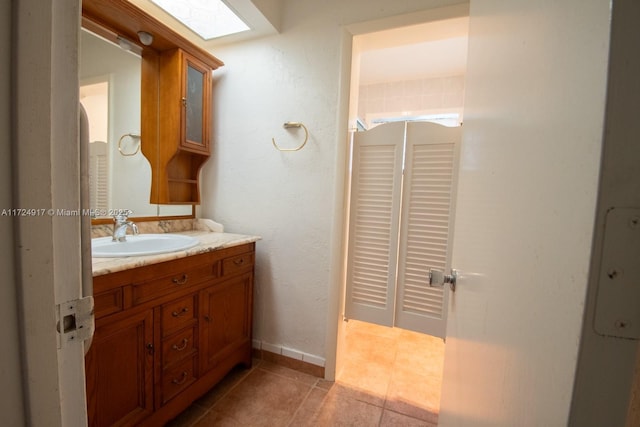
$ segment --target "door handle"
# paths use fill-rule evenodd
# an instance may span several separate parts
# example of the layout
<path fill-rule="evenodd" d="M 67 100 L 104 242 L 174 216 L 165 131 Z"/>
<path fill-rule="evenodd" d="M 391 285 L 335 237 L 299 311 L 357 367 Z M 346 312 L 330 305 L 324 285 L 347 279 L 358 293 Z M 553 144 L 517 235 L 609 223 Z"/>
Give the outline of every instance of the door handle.
<path fill-rule="evenodd" d="M 449 283 L 451 291 L 455 292 L 458 273 L 456 269 L 452 269 L 450 275 L 444 274 L 444 272 L 434 269 L 429 269 L 428 276 L 428 282 L 430 287 L 443 287 L 445 283 Z"/>

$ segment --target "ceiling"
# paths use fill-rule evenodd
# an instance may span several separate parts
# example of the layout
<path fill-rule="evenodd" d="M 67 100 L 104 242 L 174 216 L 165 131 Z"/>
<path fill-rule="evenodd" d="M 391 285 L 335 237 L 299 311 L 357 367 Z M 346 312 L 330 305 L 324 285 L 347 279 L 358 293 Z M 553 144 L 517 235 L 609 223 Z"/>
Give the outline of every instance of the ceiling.
<path fill-rule="evenodd" d="M 448 76 L 464 74 L 466 66 L 468 35 L 468 17 L 464 17 L 427 23 L 361 35 L 354 38 L 354 47 L 360 49 L 360 84 L 367 84 Z"/>
<path fill-rule="evenodd" d="M 239 15 L 251 30 L 205 41 L 170 14 L 150 0 L 128 0 L 129 2 L 155 18 L 188 40 L 195 45 L 207 50 L 223 45 L 279 32 L 279 25 L 280 5 L 278 0 L 225 0 L 225 3 Z"/>
<path fill-rule="evenodd" d="M 466 65 L 469 17 L 462 17 L 431 22 L 360 35 L 354 37 L 354 54 L 358 49 L 361 54 L 361 67 L 360 84 L 366 84 L 447 76 L 464 74 Z M 149 0 L 128 0 L 172 29 L 196 45 L 208 50 L 220 45 L 278 32 L 279 0 L 226 0 L 227 4 L 239 13 L 253 30 L 208 41 L 203 40 L 162 9 Z"/>

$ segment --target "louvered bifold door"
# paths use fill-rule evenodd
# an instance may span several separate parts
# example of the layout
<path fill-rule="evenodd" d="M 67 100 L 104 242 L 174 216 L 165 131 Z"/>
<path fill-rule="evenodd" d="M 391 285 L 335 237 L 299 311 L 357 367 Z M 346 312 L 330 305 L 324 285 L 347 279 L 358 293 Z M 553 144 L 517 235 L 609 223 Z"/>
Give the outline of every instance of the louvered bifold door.
<path fill-rule="evenodd" d="M 445 336 L 449 291 L 448 285 L 443 288 L 429 288 L 427 275 L 430 267 L 448 273 L 450 269 L 450 259 L 454 201 L 457 154 L 461 133 L 461 127 L 447 127 L 430 123 L 415 122 L 407 124 L 404 185 L 403 189 L 398 268 L 397 301 L 395 326 L 441 337 Z"/>
<path fill-rule="evenodd" d="M 392 327 L 394 314 L 399 218 L 402 174 L 404 130 L 404 123 L 399 122 L 379 126 L 367 132 L 359 132 L 354 134 L 349 230 L 349 250 L 347 268 L 347 285 L 345 307 L 345 313 L 347 317 Z"/>

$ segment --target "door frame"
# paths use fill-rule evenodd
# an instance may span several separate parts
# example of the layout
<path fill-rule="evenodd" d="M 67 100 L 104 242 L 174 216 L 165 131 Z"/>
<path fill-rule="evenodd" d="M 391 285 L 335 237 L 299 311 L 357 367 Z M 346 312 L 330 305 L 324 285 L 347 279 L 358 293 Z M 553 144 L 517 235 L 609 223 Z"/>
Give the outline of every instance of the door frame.
<path fill-rule="evenodd" d="M 585 307 L 571 407 L 569 425 L 577 427 L 590 423 L 620 425 L 617 420 L 626 420 L 626 427 L 636 426 L 640 421 L 640 341 L 609 337 L 597 334 L 592 326 L 596 315 L 598 284 L 601 266 L 606 214 L 611 206 L 639 206 L 640 200 L 634 185 L 640 178 L 640 173 L 634 163 L 640 154 L 639 146 L 633 143 L 637 137 L 640 125 L 636 119 L 640 96 L 637 83 L 637 71 L 640 66 L 640 55 L 637 49 L 637 42 L 640 32 L 637 21 L 640 16 L 640 3 L 631 1 L 620 1 L 614 0 L 611 18 L 609 57 L 603 143 L 595 222 Z M 616 88 L 627 88 L 623 91 Z"/>
<path fill-rule="evenodd" d="M 77 62 L 81 1 L 65 0 L 44 3 L 37 0 L 13 1 L 12 20 L 12 133 L 13 199 L 14 207 L 37 210 L 37 215 L 14 217 L 15 282 L 18 292 L 18 303 L 24 409 L 26 423 L 36 426 L 86 426 L 84 359 L 84 342 L 64 343 L 56 329 L 58 317 L 56 306 L 82 297 L 80 226 L 81 215 L 64 215 L 66 211 L 80 208 L 79 126 Z"/>
<path fill-rule="evenodd" d="M 325 342 L 326 355 L 325 370 L 325 380 L 335 380 L 336 374 L 342 368 L 344 359 L 346 330 L 343 316 L 345 304 L 347 249 L 347 235 L 349 215 L 350 159 L 350 125 L 349 121 L 351 104 L 356 88 L 352 75 L 353 47 L 353 38 L 358 35 L 429 22 L 469 16 L 469 2 L 450 6 L 446 6 L 404 15 L 395 16 L 373 21 L 354 24 L 342 28 L 341 41 L 341 66 L 339 100 L 337 112 L 338 134 L 335 139 L 345 143 L 336 149 L 336 178 L 334 186 L 335 196 L 332 229 L 330 286 L 328 298 L 327 331 Z"/>

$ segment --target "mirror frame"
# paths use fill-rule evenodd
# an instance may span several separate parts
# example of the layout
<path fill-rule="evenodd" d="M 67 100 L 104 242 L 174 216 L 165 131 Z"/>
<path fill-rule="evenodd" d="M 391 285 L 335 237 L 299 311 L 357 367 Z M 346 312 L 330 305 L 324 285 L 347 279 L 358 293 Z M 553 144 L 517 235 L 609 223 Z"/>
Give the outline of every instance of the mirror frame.
<path fill-rule="evenodd" d="M 125 0 L 82 0 L 82 27 L 106 39 L 117 43 L 119 37 L 124 38 L 135 46 L 136 50 L 140 50 L 143 60 L 141 82 L 143 92 L 145 91 L 145 85 L 153 85 L 159 77 L 160 73 L 158 61 L 143 59 L 148 58 L 157 58 L 162 51 L 178 48 L 182 49 L 214 69 L 225 64 L 206 51 L 192 43 L 137 7 Z M 158 116 L 142 115 L 142 127 L 151 131 L 144 138 L 151 144 L 159 142 L 157 133 L 151 130 L 158 128 Z M 183 219 L 195 219 L 195 204 L 192 204 L 191 215 L 130 217 L 136 221 L 153 221 Z M 139 39 L 138 34 L 141 30 L 154 36 L 151 45 L 144 45 Z M 113 219 L 106 217 L 91 220 L 93 225 L 113 223 Z M 143 93 L 141 103 L 157 101 L 155 97 L 145 97 Z M 158 107 L 151 109 L 142 107 L 142 111 L 155 111 Z M 152 169 L 158 166 L 149 158 Z M 152 179 L 151 186 L 155 185 L 152 171 Z"/>

